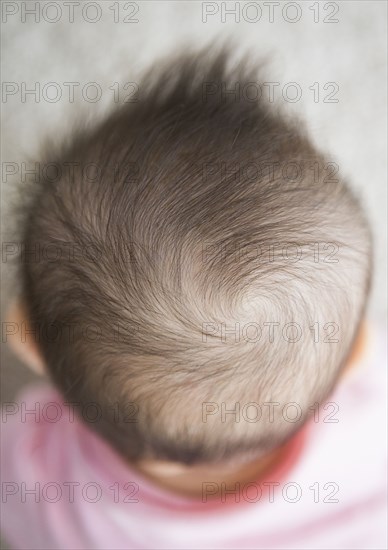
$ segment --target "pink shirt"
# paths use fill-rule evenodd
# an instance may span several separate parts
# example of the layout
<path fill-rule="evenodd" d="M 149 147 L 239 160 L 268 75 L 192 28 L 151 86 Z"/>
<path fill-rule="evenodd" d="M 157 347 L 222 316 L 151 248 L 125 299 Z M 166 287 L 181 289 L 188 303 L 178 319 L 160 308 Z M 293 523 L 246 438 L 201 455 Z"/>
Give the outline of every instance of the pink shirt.
<path fill-rule="evenodd" d="M 369 352 L 330 397 L 331 406 L 323 404 L 303 435 L 297 437 L 284 464 L 256 483 L 242 486 L 239 494 L 225 496 L 225 501 L 210 496 L 214 486 L 207 485 L 208 496 L 196 499 L 178 496 L 151 483 L 122 461 L 110 447 L 74 416 L 54 389 L 46 384 L 23 391 L 18 403 L 4 404 L 2 423 L 2 527 L 5 538 L 17 549 L 233 549 L 386 549 L 386 392 L 385 339 L 376 336 L 369 343 Z"/>

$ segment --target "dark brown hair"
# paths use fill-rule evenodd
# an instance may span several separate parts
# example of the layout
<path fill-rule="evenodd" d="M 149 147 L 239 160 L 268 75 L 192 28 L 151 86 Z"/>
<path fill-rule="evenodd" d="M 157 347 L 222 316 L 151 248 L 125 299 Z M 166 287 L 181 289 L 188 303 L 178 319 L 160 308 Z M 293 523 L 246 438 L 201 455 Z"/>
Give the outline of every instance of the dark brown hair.
<path fill-rule="evenodd" d="M 33 325 L 39 327 L 41 350 L 51 377 L 67 402 L 96 403 L 104 414 L 89 425 L 103 435 L 121 454 L 133 460 L 150 457 L 186 462 L 215 461 L 249 453 L 260 455 L 281 444 L 306 422 L 310 405 L 328 397 L 349 352 L 365 305 L 370 275 L 370 234 L 359 204 L 339 173 L 331 177 L 327 159 L 315 149 L 299 121 L 294 121 L 266 101 L 248 92 L 264 80 L 242 62 L 234 69 L 225 50 L 217 55 L 189 54 L 153 68 L 139 85 L 138 101 L 118 107 L 102 121 L 77 130 L 61 149 L 47 158 L 62 169 L 55 182 L 46 176 L 33 188 L 24 226 L 23 296 Z M 226 412 L 223 420 L 213 413 L 204 417 L 205 411 L 240 409 L 246 404 L 278 403 L 272 417 L 253 422 Z M 303 412 L 299 422 L 285 421 L 280 405 L 294 401 Z M 331 331 L 323 332 L 328 324 L 337 329 L 337 341 L 325 341 Z M 322 331 L 317 342 L 311 333 L 314 324 Z M 260 339 L 251 337 L 248 329 L 263 330 Z M 299 327 L 304 335 L 298 340 L 289 336 Z"/>

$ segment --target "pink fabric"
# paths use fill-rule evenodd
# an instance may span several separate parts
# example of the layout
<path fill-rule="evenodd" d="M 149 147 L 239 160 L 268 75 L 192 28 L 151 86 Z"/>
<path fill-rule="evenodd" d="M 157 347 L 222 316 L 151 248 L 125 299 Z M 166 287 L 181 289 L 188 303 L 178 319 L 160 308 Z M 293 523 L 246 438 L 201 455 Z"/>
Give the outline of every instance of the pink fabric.
<path fill-rule="evenodd" d="M 238 503 L 232 494 L 225 502 L 181 497 L 155 486 L 124 463 L 109 446 L 78 420 L 70 421 L 69 409 L 61 405 L 61 397 L 49 386 L 32 387 L 21 394 L 18 405 L 8 405 L 2 412 L 2 530 L 7 540 L 17 549 L 232 549 L 375 549 L 387 549 L 385 525 L 386 505 L 386 393 L 385 339 L 374 337 L 369 353 L 340 385 L 329 400 L 338 404 L 338 411 L 330 417 L 333 407 L 321 408 L 319 422 L 310 422 L 305 435 L 296 439 L 284 464 L 256 483 L 262 491 L 261 498 L 252 486 Z M 50 401 L 62 406 L 62 416 L 57 422 L 50 422 L 58 411 L 54 407 L 43 409 Z M 22 415 L 21 402 L 28 409 L 33 409 L 36 403 L 40 403 L 40 413 Z M 271 500 L 269 482 L 277 482 Z M 340 420 L 333 423 L 323 422 L 323 417 Z M 26 492 L 36 488 L 36 495 Z"/>

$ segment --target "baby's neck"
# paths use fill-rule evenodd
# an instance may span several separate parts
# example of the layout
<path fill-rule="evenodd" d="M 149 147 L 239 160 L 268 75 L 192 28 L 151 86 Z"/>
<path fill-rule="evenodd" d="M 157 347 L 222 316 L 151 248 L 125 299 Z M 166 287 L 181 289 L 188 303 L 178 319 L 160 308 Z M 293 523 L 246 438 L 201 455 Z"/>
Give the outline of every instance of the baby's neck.
<path fill-rule="evenodd" d="M 288 444 L 259 459 L 237 466 L 210 465 L 183 466 L 178 464 L 158 461 L 145 461 L 136 465 L 136 469 L 143 475 L 159 486 L 184 496 L 195 497 L 202 497 L 204 484 L 213 483 L 212 497 L 217 498 L 217 491 L 234 490 L 237 483 L 241 485 L 248 483 L 256 482 L 283 461 L 288 452 Z"/>

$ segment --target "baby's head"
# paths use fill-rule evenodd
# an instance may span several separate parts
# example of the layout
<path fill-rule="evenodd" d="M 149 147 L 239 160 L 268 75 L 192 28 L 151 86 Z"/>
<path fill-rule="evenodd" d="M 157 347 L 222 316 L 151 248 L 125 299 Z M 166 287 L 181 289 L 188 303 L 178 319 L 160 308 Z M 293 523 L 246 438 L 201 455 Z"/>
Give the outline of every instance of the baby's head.
<path fill-rule="evenodd" d="M 369 229 L 357 200 L 332 164 L 315 149 L 298 122 L 289 121 L 264 99 L 254 99 L 258 86 L 256 75 L 242 69 L 229 70 L 226 54 L 207 61 L 205 56 L 188 56 L 155 75 L 151 72 L 139 87 L 139 101 L 123 105 L 97 126 L 79 131 L 65 147 L 48 161 L 60 165 L 61 177 L 41 181 L 30 201 L 24 227 L 23 300 L 31 325 L 39 328 L 39 351 L 50 375 L 67 402 L 97 403 L 102 415 L 89 424 L 129 460 L 156 459 L 187 463 L 208 463 L 264 455 L 282 444 L 304 425 L 314 404 L 327 398 L 345 365 L 363 315 L 370 280 L 371 250 Z"/>

